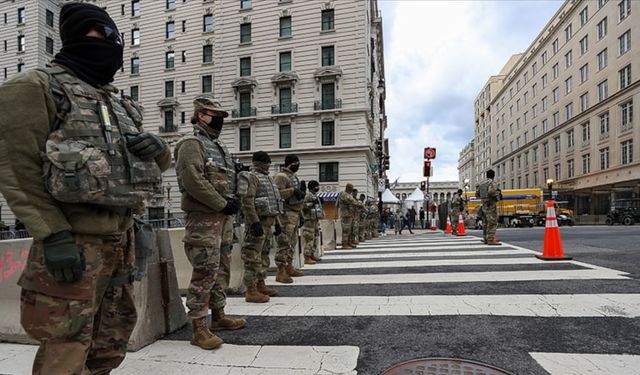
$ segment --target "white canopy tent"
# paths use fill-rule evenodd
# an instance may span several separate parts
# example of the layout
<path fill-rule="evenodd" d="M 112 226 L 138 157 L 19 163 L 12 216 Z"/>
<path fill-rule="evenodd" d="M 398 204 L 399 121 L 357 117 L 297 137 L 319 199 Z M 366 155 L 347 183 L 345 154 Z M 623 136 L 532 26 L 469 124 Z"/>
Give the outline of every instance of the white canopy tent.
<path fill-rule="evenodd" d="M 394 196 L 392 192 L 387 188 L 383 193 L 382 196 L 382 202 L 386 204 L 400 204 L 400 200 L 395 196 Z"/>
<path fill-rule="evenodd" d="M 407 209 L 413 206 L 416 210 L 420 210 L 419 209 L 422 205 L 425 199 L 424 194 L 424 192 L 418 188 L 417 188 L 406 198 L 405 199 L 405 206 Z"/>

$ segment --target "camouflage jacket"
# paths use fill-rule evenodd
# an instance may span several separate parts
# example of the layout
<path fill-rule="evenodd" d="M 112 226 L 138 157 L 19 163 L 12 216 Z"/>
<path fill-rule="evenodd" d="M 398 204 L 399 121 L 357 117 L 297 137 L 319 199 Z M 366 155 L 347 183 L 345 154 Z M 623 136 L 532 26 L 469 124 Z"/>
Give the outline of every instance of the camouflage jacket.
<path fill-rule="evenodd" d="M 286 168 L 285 167 L 282 171 L 277 173 L 274 177 L 274 181 L 278 187 L 281 196 L 284 201 L 284 207 L 286 211 L 293 211 L 300 212 L 303 205 L 303 199 L 298 200 L 294 195 L 295 188 L 299 188 L 300 183 L 297 176 Z"/>

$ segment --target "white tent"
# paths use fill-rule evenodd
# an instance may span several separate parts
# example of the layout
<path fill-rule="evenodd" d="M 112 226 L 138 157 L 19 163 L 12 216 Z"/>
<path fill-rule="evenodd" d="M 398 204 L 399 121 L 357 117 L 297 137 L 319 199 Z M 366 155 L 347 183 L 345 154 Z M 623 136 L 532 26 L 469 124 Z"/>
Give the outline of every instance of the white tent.
<path fill-rule="evenodd" d="M 425 200 L 423 191 L 418 188 L 416 188 L 405 200 L 405 201 L 422 202 Z"/>
<path fill-rule="evenodd" d="M 383 193 L 382 196 L 382 202 L 386 204 L 400 204 L 400 202 L 398 198 L 394 196 L 392 192 L 387 188 Z"/>

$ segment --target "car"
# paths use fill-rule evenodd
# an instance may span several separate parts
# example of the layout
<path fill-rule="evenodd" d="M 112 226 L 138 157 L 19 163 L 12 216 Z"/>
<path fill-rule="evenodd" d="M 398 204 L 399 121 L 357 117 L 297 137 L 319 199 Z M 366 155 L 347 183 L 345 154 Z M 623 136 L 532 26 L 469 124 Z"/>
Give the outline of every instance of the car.
<path fill-rule="evenodd" d="M 604 222 L 608 225 L 620 224 L 627 225 L 632 225 L 637 222 L 640 222 L 640 199 L 636 198 L 629 199 L 617 199 L 612 202 L 611 208 Z"/>

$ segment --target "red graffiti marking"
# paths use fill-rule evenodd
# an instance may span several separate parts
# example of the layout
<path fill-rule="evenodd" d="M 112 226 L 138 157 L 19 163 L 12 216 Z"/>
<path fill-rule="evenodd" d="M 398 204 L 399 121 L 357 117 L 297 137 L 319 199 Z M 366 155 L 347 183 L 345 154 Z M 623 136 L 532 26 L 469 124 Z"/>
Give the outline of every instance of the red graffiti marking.
<path fill-rule="evenodd" d="M 28 250 L 16 251 L 10 249 L 5 252 L 0 252 L 0 283 L 1 283 L 10 278 L 18 271 L 22 270 L 25 264 L 28 257 L 29 252 Z"/>

